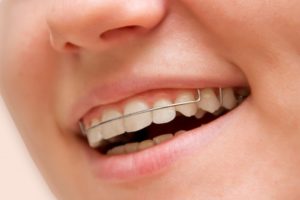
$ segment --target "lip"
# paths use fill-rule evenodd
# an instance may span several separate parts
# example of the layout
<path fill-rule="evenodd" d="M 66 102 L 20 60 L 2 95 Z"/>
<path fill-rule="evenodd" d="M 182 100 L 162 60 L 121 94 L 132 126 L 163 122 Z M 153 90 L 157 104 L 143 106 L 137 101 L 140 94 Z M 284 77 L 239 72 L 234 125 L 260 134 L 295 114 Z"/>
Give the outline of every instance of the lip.
<path fill-rule="evenodd" d="M 181 75 L 183 74 L 170 77 L 168 73 L 158 76 L 154 75 L 150 76 L 136 75 L 130 75 L 129 78 L 104 84 L 97 84 L 87 91 L 71 108 L 67 118 L 69 123 L 68 127 L 74 132 L 78 133 L 80 130 L 78 123 L 84 116 L 94 108 L 116 102 L 138 94 L 147 91 L 159 89 L 187 89 L 229 87 L 244 87 L 248 85 L 247 81 L 241 72 L 232 70 L 232 71 L 229 70 L 228 76 L 221 76 L 214 74 L 200 74 L 195 77 L 188 77 Z"/>
<path fill-rule="evenodd" d="M 216 139 L 229 127 L 231 121 L 239 117 L 239 113 L 247 102 L 247 98 L 243 103 L 233 110 L 222 116 L 207 124 L 184 133 L 184 134 L 177 136 L 170 140 L 145 150 L 136 153 L 112 156 L 103 155 L 84 144 L 84 151 L 89 165 L 94 176 L 100 180 L 103 180 L 111 182 L 125 182 L 137 180 L 157 174 L 166 172 L 174 163 L 191 154 L 194 152 L 200 152 Z"/>

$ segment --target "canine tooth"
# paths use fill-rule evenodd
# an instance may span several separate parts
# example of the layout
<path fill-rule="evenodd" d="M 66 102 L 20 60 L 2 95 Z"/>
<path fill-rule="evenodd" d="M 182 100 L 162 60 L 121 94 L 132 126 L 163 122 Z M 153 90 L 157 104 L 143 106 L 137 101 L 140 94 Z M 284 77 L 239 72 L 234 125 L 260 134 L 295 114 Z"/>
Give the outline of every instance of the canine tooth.
<path fill-rule="evenodd" d="M 184 116 L 189 117 L 190 117 L 196 114 L 197 110 L 197 105 L 194 103 L 190 104 L 189 104 L 178 106 L 176 106 L 176 110 L 184 115 Z M 195 99 L 195 98 L 192 92 L 186 92 L 179 94 L 175 101 L 175 103 L 181 103 L 189 101 L 194 101 Z"/>
<path fill-rule="evenodd" d="M 107 152 L 107 155 L 115 155 L 124 154 L 125 153 L 125 149 L 124 145 L 119 146 L 115 147 Z"/>
<path fill-rule="evenodd" d="M 198 109 L 196 114 L 195 115 L 196 118 L 199 119 L 203 117 L 205 114 L 207 112 L 201 109 Z"/>
<path fill-rule="evenodd" d="M 236 100 L 234 92 L 232 88 L 224 88 L 223 91 L 223 102 L 222 106 L 227 109 L 229 109 L 229 110 L 234 108 L 237 104 L 237 98 Z"/>
<path fill-rule="evenodd" d="M 132 153 L 138 151 L 138 149 L 139 143 L 137 142 L 133 143 L 129 143 L 125 145 L 125 149 L 126 153 Z"/>
<path fill-rule="evenodd" d="M 146 112 L 146 113 L 135 115 L 124 118 L 124 125 L 126 132 L 134 132 L 142 129 L 152 124 L 152 113 L 150 112 Z M 136 112 L 149 109 L 149 107 L 145 102 L 138 100 L 134 101 L 132 101 L 128 103 L 125 107 L 124 111 L 124 115 L 130 114 Z"/>
<path fill-rule="evenodd" d="M 87 138 L 90 146 L 93 148 L 95 148 L 99 146 L 103 138 L 101 132 L 101 127 L 97 127 L 95 128 L 94 128 L 90 130 L 88 130 L 87 134 Z"/>
<path fill-rule="evenodd" d="M 181 130 L 179 131 L 178 131 L 173 135 L 178 136 L 186 132 L 185 130 Z"/>
<path fill-rule="evenodd" d="M 90 126 L 91 127 L 93 127 L 99 124 L 100 122 L 101 124 L 101 120 L 98 118 L 94 118 L 91 123 Z"/>
<path fill-rule="evenodd" d="M 198 103 L 198 107 L 202 109 L 211 113 L 213 113 L 219 109 L 220 107 L 220 103 L 213 89 L 208 88 L 206 89 L 201 90 L 201 101 Z"/>
<path fill-rule="evenodd" d="M 122 119 L 118 119 L 101 125 L 102 129 L 102 134 L 104 139 L 108 139 L 123 134 L 125 131 L 123 124 L 123 120 Z M 104 111 L 102 117 L 102 121 L 106 121 L 114 118 L 121 117 L 122 115 L 121 113 L 116 110 L 115 110 L 111 109 L 113 110 L 108 110 Z"/>
<path fill-rule="evenodd" d="M 168 140 L 172 139 L 173 138 L 173 134 L 165 134 L 163 135 L 158 136 L 154 138 L 153 139 L 153 140 L 155 144 L 159 144 Z"/>
<path fill-rule="evenodd" d="M 138 148 L 140 149 L 138 150 L 143 150 L 151 147 L 155 145 L 153 141 L 151 140 L 145 140 L 141 142 L 140 141 Z"/>
<path fill-rule="evenodd" d="M 173 120 L 176 116 L 176 114 L 175 107 L 171 107 L 163 109 L 159 110 L 156 110 L 152 112 L 153 118 L 153 122 L 156 124 L 160 124 L 167 123 Z M 153 107 L 156 108 L 170 105 L 171 104 L 173 103 L 170 100 L 166 99 L 161 99 L 155 102 Z"/>

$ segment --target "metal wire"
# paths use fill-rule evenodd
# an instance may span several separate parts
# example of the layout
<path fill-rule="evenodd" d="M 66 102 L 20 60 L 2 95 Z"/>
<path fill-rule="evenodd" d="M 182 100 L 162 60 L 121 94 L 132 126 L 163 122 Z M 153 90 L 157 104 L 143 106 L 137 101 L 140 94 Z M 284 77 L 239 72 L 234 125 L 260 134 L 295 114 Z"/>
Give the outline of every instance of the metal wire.
<path fill-rule="evenodd" d="M 148 109 L 140 111 L 135 112 L 118 117 L 108 120 L 104 121 L 92 126 L 87 129 L 85 128 L 83 123 L 81 122 L 79 122 L 79 124 L 81 131 L 83 135 L 86 135 L 87 131 L 88 131 L 91 129 L 98 127 L 102 125 L 113 121 L 122 119 L 127 118 L 132 116 L 141 114 L 154 111 L 168 108 L 172 107 L 185 105 L 195 103 L 197 103 L 201 101 L 201 90 L 199 89 L 197 89 L 197 96 L 196 100 L 183 102 L 179 103 L 170 104 L 170 105 L 153 108 Z M 224 104 L 223 103 L 223 88 L 219 88 L 219 97 L 220 105 Z"/>

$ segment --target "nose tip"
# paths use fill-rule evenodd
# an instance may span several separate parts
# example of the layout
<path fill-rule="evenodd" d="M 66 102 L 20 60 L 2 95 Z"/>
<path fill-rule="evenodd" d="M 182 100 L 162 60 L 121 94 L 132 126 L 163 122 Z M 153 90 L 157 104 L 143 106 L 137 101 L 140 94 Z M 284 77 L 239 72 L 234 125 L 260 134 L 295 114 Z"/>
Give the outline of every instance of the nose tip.
<path fill-rule="evenodd" d="M 108 48 L 115 45 L 121 45 L 132 39 L 138 39 L 141 35 L 154 29 L 163 19 L 166 13 L 166 4 L 165 0 L 109 0 L 83 0 L 81 1 L 67 0 L 55 1 L 53 6 L 48 15 L 47 21 L 50 32 L 51 43 L 54 49 L 61 51 L 71 51 L 81 49 L 96 50 Z"/>

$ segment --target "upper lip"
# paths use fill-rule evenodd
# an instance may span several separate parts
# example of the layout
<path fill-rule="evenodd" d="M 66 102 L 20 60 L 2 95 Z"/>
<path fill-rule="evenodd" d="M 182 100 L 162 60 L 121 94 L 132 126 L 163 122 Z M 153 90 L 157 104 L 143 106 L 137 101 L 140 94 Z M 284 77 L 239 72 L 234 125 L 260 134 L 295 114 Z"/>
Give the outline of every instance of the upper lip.
<path fill-rule="evenodd" d="M 76 132 L 80 131 L 78 124 L 79 122 L 90 110 L 99 106 L 103 106 L 135 95 L 144 92 L 157 89 L 178 88 L 185 88 L 183 89 L 194 88 L 223 87 L 247 86 L 247 82 L 244 76 L 240 71 L 233 68 L 228 68 L 228 73 L 224 76 L 220 76 L 220 74 L 205 72 L 194 75 L 181 73 L 172 74 L 172 77 L 169 72 L 164 71 L 158 73 L 152 71 L 148 74 L 138 74 L 130 73 L 123 76 L 127 78 L 117 79 L 108 83 L 99 81 L 99 83 L 88 87 L 84 92 L 84 94 L 70 107 L 69 118 L 69 127 Z"/>

